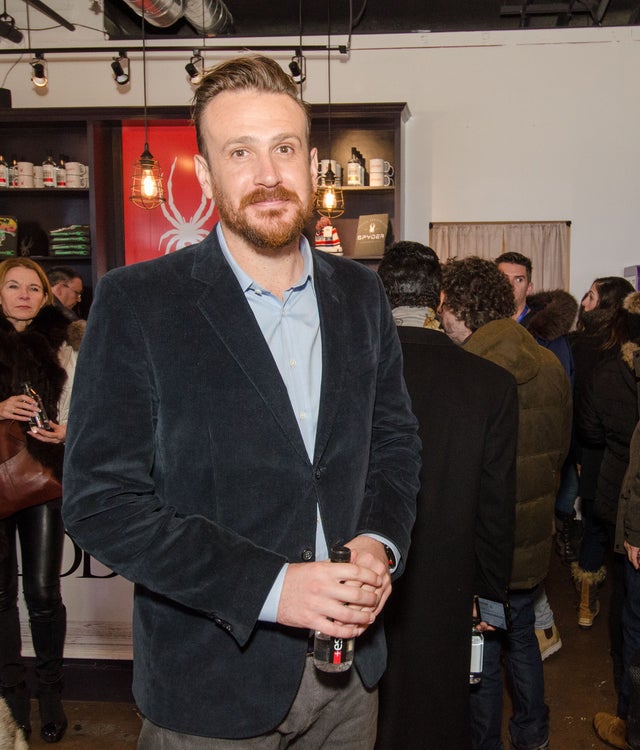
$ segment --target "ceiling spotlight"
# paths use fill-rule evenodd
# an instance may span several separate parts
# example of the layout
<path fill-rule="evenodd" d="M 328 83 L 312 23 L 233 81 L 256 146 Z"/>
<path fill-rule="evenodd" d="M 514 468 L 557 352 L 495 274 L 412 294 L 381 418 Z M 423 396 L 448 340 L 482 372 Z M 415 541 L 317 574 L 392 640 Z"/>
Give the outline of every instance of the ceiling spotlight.
<path fill-rule="evenodd" d="M 190 83 L 193 85 L 198 85 L 201 81 L 204 75 L 204 60 L 199 50 L 194 50 L 189 62 L 185 65 L 185 69 L 190 79 Z"/>
<path fill-rule="evenodd" d="M 6 2 L 5 5 L 5 11 L 0 16 L 0 37 L 8 39 L 8 40 L 17 44 L 21 42 L 23 38 L 22 32 L 16 27 L 14 18 L 10 16 L 6 13 Z"/>
<path fill-rule="evenodd" d="M 296 84 L 302 84 L 306 79 L 306 60 L 302 54 L 301 49 L 297 49 L 289 64 L 290 73 L 293 79 Z"/>
<path fill-rule="evenodd" d="M 127 84 L 130 80 L 129 60 L 126 51 L 119 51 L 118 57 L 114 58 L 111 64 L 115 82 L 122 86 Z"/>
<path fill-rule="evenodd" d="M 47 86 L 48 82 L 47 71 L 47 64 L 44 58 L 44 54 L 40 52 L 36 52 L 34 58 L 31 62 L 32 71 L 31 76 L 31 80 L 34 85 L 39 88 L 43 88 Z"/>

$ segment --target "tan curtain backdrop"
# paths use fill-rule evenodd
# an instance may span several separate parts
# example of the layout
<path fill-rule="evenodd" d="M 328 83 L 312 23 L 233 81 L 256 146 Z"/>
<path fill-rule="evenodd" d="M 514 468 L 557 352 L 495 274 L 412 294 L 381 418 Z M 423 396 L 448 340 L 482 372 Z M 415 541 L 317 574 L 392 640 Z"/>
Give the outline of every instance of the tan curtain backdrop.
<path fill-rule="evenodd" d="M 453 257 L 461 258 L 471 255 L 492 259 L 505 252 L 512 251 L 519 252 L 532 260 L 534 290 L 568 289 L 569 275 L 570 223 L 565 221 L 553 222 L 473 223 L 432 223 L 430 230 L 430 244 L 443 262 Z"/>

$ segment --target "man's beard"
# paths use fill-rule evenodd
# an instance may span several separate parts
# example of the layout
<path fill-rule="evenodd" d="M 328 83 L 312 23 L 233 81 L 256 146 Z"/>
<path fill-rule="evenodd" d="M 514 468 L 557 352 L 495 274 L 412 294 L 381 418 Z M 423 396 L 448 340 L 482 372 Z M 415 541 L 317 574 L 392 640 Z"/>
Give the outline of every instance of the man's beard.
<path fill-rule="evenodd" d="M 276 187 L 272 189 L 260 188 L 243 197 L 238 207 L 234 208 L 226 198 L 214 188 L 213 196 L 223 225 L 243 238 L 257 250 L 270 252 L 297 242 L 304 229 L 305 223 L 311 214 L 314 200 L 311 195 L 305 207 L 298 195 L 282 187 Z M 250 220 L 246 212 L 247 207 L 255 203 L 276 199 L 288 201 L 296 206 L 295 214 L 289 219 L 285 217 L 285 208 L 264 209 L 262 217 Z"/>

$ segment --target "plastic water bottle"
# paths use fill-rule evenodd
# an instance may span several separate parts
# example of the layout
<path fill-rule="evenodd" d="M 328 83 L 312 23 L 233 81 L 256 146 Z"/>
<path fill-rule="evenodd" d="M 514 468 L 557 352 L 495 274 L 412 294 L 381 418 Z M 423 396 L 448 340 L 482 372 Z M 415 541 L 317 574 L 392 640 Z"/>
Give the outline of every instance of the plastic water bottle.
<path fill-rule="evenodd" d="M 355 638 L 346 639 L 334 637 L 316 630 L 314 638 L 314 649 L 313 658 L 315 667 L 324 672 L 334 673 L 347 671 L 351 666 L 353 662 Z M 331 548 L 330 557 L 331 562 L 349 562 L 351 557 L 351 550 L 343 545 Z"/>
<path fill-rule="evenodd" d="M 50 428 L 49 420 L 43 403 L 41 397 L 29 382 L 26 382 L 22 384 L 24 394 L 36 401 L 39 411 L 29 421 L 30 426 L 38 427 L 42 429 L 49 430 Z"/>
<path fill-rule="evenodd" d="M 477 684 L 481 681 L 483 665 L 484 636 L 477 628 L 474 622 L 471 633 L 471 649 L 470 674 L 469 683 L 472 685 Z"/>

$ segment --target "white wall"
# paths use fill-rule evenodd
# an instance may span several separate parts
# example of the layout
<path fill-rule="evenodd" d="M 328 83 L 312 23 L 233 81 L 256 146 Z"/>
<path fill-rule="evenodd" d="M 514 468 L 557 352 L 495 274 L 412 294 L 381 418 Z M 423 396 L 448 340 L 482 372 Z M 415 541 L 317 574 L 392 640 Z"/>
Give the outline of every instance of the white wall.
<path fill-rule="evenodd" d="M 640 28 L 620 28 L 370 36 L 354 36 L 350 58 L 334 56 L 332 64 L 332 98 L 334 102 L 407 101 L 412 115 L 405 128 L 405 238 L 428 242 L 428 221 L 572 220 L 571 291 L 580 297 L 597 275 L 621 275 L 625 266 L 640 263 L 638 207 L 640 200 L 640 98 L 637 93 L 637 78 L 640 67 Z M 114 85 L 109 67 L 112 52 L 100 57 L 49 56 L 49 88 L 43 96 L 29 84 L 28 56 L 9 71 L 18 56 L 0 56 L 0 81 L 12 91 L 14 107 L 131 106 L 142 104 L 141 55 L 132 55 L 132 84 L 124 90 Z M 148 105 L 188 104 L 191 92 L 183 69 L 191 50 L 185 47 L 185 53 L 148 53 Z M 327 57 L 320 52 L 309 55 L 304 97 L 311 102 L 327 101 Z M 57 30 L 58 46 L 69 46 L 73 33 Z M 206 51 L 207 64 L 213 64 L 221 55 Z M 109 44 L 97 32 L 91 44 Z M 212 48 L 227 41 L 208 40 Z M 290 54 L 277 56 L 285 66 Z M 304 41 L 324 44 L 325 38 Z M 271 39 L 267 43 L 298 41 Z M 339 36 L 334 41 L 344 43 L 347 37 Z M 80 40 L 87 45 L 87 31 Z"/>

